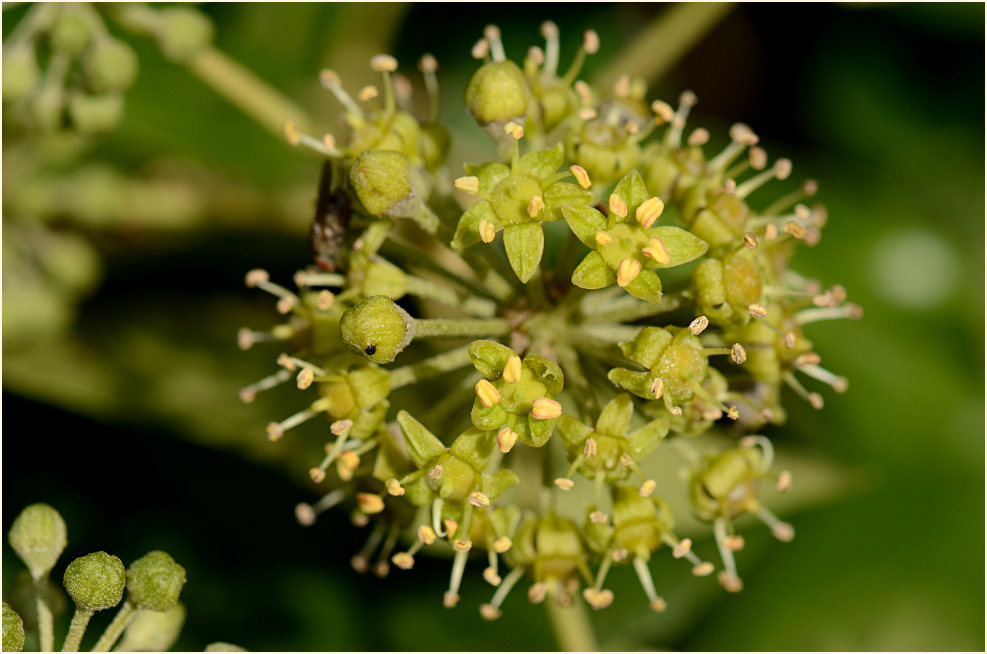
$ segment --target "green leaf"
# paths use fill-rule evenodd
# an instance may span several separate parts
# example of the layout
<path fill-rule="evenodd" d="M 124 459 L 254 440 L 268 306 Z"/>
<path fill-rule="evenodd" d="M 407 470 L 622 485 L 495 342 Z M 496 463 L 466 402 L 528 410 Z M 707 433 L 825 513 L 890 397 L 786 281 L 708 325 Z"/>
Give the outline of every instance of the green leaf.
<path fill-rule="evenodd" d="M 509 358 L 515 354 L 511 349 L 499 343 L 488 340 L 478 340 L 472 342 L 468 349 L 469 356 L 476 369 L 488 379 L 493 380 L 500 376 Z"/>
<path fill-rule="evenodd" d="M 635 169 L 626 174 L 617 184 L 614 190 L 615 194 L 619 195 L 626 205 L 628 210 L 627 219 L 622 219 L 618 216 L 612 214 L 608 216 L 611 225 L 615 222 L 634 221 L 635 212 L 642 203 L 649 198 L 646 186 L 639 173 Z"/>
<path fill-rule="evenodd" d="M 631 433 L 627 438 L 628 444 L 632 450 L 632 456 L 637 460 L 641 459 L 652 452 L 668 434 L 669 426 L 667 419 L 663 418 L 658 418 Z"/>
<path fill-rule="evenodd" d="M 662 297 L 661 288 L 661 281 L 656 272 L 649 270 L 642 270 L 625 288 L 629 294 L 640 299 L 656 304 L 660 302 Z"/>
<path fill-rule="evenodd" d="M 563 210 L 568 207 L 586 206 L 592 203 L 594 197 L 591 192 L 575 184 L 560 181 L 552 184 L 544 190 L 543 199 L 546 205 L 545 212 L 551 213 L 550 217 L 542 218 L 542 222 L 558 220 L 563 217 Z M 546 215 L 543 211 L 542 216 Z"/>
<path fill-rule="evenodd" d="M 536 150 L 527 153 L 520 158 L 520 173 L 532 177 L 540 181 L 550 176 L 557 171 L 563 162 L 564 156 L 564 149 L 562 143 L 558 143 L 554 149 Z"/>
<path fill-rule="evenodd" d="M 599 246 L 595 239 L 595 234 L 606 229 L 606 218 L 598 211 L 592 207 L 572 205 L 561 208 L 561 212 L 571 230 L 582 243 L 593 250 Z"/>
<path fill-rule="evenodd" d="M 666 268 L 680 265 L 693 260 L 705 254 L 709 247 L 708 243 L 690 232 L 676 227 L 668 226 L 662 226 L 648 230 L 649 236 L 656 236 L 662 240 L 670 256 L 670 261 L 666 264 L 656 264 L 660 268 Z"/>
<path fill-rule="evenodd" d="M 632 398 L 625 393 L 617 396 L 604 407 L 596 425 L 596 431 L 605 434 L 617 437 L 624 436 L 630 423 L 634 408 Z"/>
<path fill-rule="evenodd" d="M 544 235 L 541 224 L 537 222 L 531 222 L 514 225 L 509 225 L 504 228 L 504 243 L 511 266 L 520 281 L 526 284 L 538 271 L 544 247 Z"/>
<path fill-rule="evenodd" d="M 481 220 L 486 220 L 495 226 L 499 226 L 499 221 L 490 203 L 486 200 L 482 200 L 471 207 L 462 215 L 457 226 L 456 233 L 450 245 L 455 249 L 463 249 L 481 241 L 478 227 Z"/>
<path fill-rule="evenodd" d="M 578 287 L 590 290 L 603 288 L 611 285 L 616 282 L 616 276 L 606 263 L 600 254 L 594 251 L 589 253 L 577 267 L 572 276 L 572 283 Z"/>
<path fill-rule="evenodd" d="M 518 431 L 519 439 L 527 445 L 533 447 L 541 447 L 548 441 L 553 432 L 557 418 L 542 420 L 536 419 L 528 415 L 527 419 L 530 435 L 527 439 L 521 439 L 521 431 Z M 518 420 L 519 424 L 524 420 Z"/>
<path fill-rule="evenodd" d="M 563 373 L 560 367 L 552 360 L 542 357 L 534 355 L 530 355 L 525 357 L 522 363 L 525 367 L 529 368 L 550 395 L 554 396 L 560 394 L 563 388 L 564 380 Z"/>
<path fill-rule="evenodd" d="M 494 430 L 502 428 L 507 420 L 508 415 L 501 403 L 495 404 L 490 407 L 485 407 L 480 400 L 476 397 L 471 412 L 471 420 L 474 426 L 480 429 L 487 430 Z"/>
<path fill-rule="evenodd" d="M 510 175 L 510 168 L 505 164 L 498 162 L 487 162 L 476 166 L 468 165 L 466 167 L 467 174 L 478 178 L 479 182 L 479 195 L 484 196 L 492 192 L 495 187 L 503 180 Z"/>
<path fill-rule="evenodd" d="M 639 372 L 633 371 L 623 368 L 615 368 L 609 371 L 607 376 L 610 381 L 617 386 L 645 399 L 655 399 L 650 390 L 650 384 L 653 376 L 648 372 Z"/>
<path fill-rule="evenodd" d="M 439 439 L 406 411 L 402 410 L 395 416 L 405 438 L 405 447 L 411 460 L 420 468 L 424 467 L 432 460 L 445 453 L 446 449 Z"/>
<path fill-rule="evenodd" d="M 471 428 L 465 431 L 453 441 L 449 449 L 450 453 L 457 458 L 466 462 L 478 472 L 482 472 L 486 467 L 496 447 L 496 436 L 495 432 Z"/>
<path fill-rule="evenodd" d="M 572 451 L 581 449 L 585 441 L 594 430 L 569 415 L 564 414 L 558 418 L 557 425 L 563 445 L 567 451 Z"/>

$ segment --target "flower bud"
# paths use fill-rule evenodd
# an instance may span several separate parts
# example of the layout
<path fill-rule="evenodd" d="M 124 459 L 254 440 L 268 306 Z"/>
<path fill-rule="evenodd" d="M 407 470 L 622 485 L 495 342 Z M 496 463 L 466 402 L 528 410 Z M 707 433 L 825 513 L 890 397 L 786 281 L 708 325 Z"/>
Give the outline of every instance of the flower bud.
<path fill-rule="evenodd" d="M 160 48 L 168 58 L 177 61 L 188 61 L 213 42 L 215 34 L 215 29 L 211 20 L 201 12 L 187 7 L 175 7 L 161 12 L 162 24 L 157 36 Z"/>
<path fill-rule="evenodd" d="M 363 206 L 373 216 L 382 216 L 389 212 L 412 193 L 410 165 L 406 157 L 398 152 L 383 150 L 369 150 L 364 152 L 354 161 L 349 174 L 350 183 Z"/>
<path fill-rule="evenodd" d="M 527 108 L 528 87 L 522 71 L 517 65 L 510 61 L 500 61 L 485 64 L 473 74 L 466 89 L 465 104 L 468 112 L 482 125 L 490 123 L 499 123 L 520 118 L 526 114 Z"/>
<path fill-rule="evenodd" d="M 17 652 L 22 651 L 25 637 L 25 632 L 22 619 L 6 602 L 3 602 L 2 609 L 2 650 L 6 652 Z"/>
<path fill-rule="evenodd" d="M 33 52 L 29 50 L 20 49 L 8 54 L 4 54 L 2 64 L 2 99 L 4 104 L 12 104 L 24 98 L 37 83 L 39 75 Z"/>
<path fill-rule="evenodd" d="M 137 57 L 131 48 L 120 40 L 109 39 L 97 43 L 87 51 L 82 64 L 89 88 L 94 92 L 119 91 L 127 89 L 132 85 L 137 74 L 138 66 Z"/>
<path fill-rule="evenodd" d="M 76 58 L 86 50 L 92 38 L 92 33 L 89 22 L 77 11 L 63 10 L 54 24 L 48 36 L 50 44 L 53 50 Z"/>
<path fill-rule="evenodd" d="M 410 315 L 387 296 L 379 295 L 368 298 L 345 312 L 340 321 L 340 327 L 343 339 L 350 348 L 359 352 L 375 363 L 381 364 L 391 362 L 410 342 L 414 334 L 414 323 Z"/>
<path fill-rule="evenodd" d="M 121 601 L 126 583 L 126 570 L 121 560 L 117 557 L 100 551 L 76 559 L 70 563 L 64 574 L 63 583 L 79 610 L 91 612 L 112 608 Z"/>
<path fill-rule="evenodd" d="M 124 100 L 121 93 L 108 93 L 96 95 L 78 93 L 73 94 L 69 102 L 69 114 L 73 123 L 80 132 L 87 133 L 97 133 L 110 131 L 120 123 L 124 110 Z"/>
<path fill-rule="evenodd" d="M 114 649 L 117 651 L 137 651 L 162 652 L 170 650 L 178 638 L 186 618 L 186 610 L 183 604 L 179 603 L 165 612 L 151 611 L 137 611 L 121 639 Z"/>
<path fill-rule="evenodd" d="M 37 581 L 46 576 L 53 567 L 67 544 L 66 529 L 64 521 L 58 512 L 48 505 L 39 503 L 26 507 L 14 521 L 8 534 L 9 543 L 30 571 L 33 579 Z"/>
<path fill-rule="evenodd" d="M 182 587 L 186 581 L 185 569 L 174 561 L 171 556 L 162 551 L 152 551 L 131 564 L 127 571 L 127 581 L 128 599 L 137 609 L 160 611 L 167 611 L 177 603 Z"/>

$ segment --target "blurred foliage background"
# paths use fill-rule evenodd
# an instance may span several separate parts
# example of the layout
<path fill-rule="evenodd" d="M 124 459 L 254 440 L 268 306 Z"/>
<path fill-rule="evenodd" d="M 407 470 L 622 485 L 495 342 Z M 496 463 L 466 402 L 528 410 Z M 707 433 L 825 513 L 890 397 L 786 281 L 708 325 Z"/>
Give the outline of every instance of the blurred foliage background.
<path fill-rule="evenodd" d="M 236 330 L 273 324 L 272 300 L 242 287 L 244 271 L 260 265 L 284 281 L 309 258 L 306 235 L 320 165 L 232 105 L 190 68 L 170 61 L 150 40 L 107 24 L 136 51 L 140 69 L 118 128 L 98 138 L 28 136 L 3 113 L 3 530 L 28 503 L 44 501 L 61 510 L 69 526 L 69 547 L 57 571 L 75 556 L 102 549 L 131 561 L 151 549 L 165 549 L 189 570 L 183 598 L 190 615 L 177 650 L 225 639 L 255 650 L 539 650 L 556 648 L 543 609 L 514 594 L 499 623 L 483 623 L 474 609 L 490 595 L 478 575 L 468 576 L 458 610 L 441 608 L 449 562 L 422 559 L 411 573 L 394 572 L 387 580 L 358 576 L 347 563 L 365 538 L 339 511 L 304 529 L 293 520 L 294 503 L 315 497 L 306 473 L 320 442 L 302 434 L 272 445 L 263 426 L 296 410 L 302 402 L 289 388 L 241 405 L 236 390 L 272 370 L 275 349 L 237 350 Z M 741 596 L 728 596 L 710 579 L 688 579 L 668 556 L 652 563 L 669 612 L 652 615 L 628 570 L 611 576 L 616 605 L 591 617 L 604 648 L 615 649 L 756 650 L 978 650 L 983 642 L 982 567 L 984 388 L 983 114 L 983 4 L 743 5 L 724 9 L 667 70 L 645 56 L 629 63 L 654 76 L 649 96 L 673 101 L 687 87 L 700 97 L 689 124 L 706 126 L 721 142 L 731 122 L 745 121 L 758 132 L 771 155 L 791 157 L 798 178 L 817 178 L 831 218 L 818 247 L 803 250 L 793 265 L 826 284 L 841 283 L 865 310 L 863 321 L 813 324 L 809 332 L 829 368 L 850 378 L 850 390 L 815 412 L 792 396 L 790 422 L 768 434 L 792 460 L 804 492 L 784 511 L 799 533 L 792 544 L 775 543 L 764 530 L 751 530 L 738 561 L 747 583 Z M 462 91 L 474 65 L 467 52 L 489 22 L 501 26 L 509 56 L 520 58 L 546 18 L 561 26 L 564 63 L 587 27 L 601 33 L 601 52 L 589 60 L 583 77 L 604 76 L 627 44 L 664 19 L 668 5 L 258 4 L 202 4 L 216 26 L 216 46 L 302 107 L 324 128 L 334 128 L 338 105 L 316 82 L 320 68 L 335 67 L 351 90 L 374 81 L 366 62 L 374 52 L 391 51 L 407 70 L 427 50 L 439 59 L 443 117 L 458 141 L 450 161 L 477 160 L 495 154 L 460 106 Z M 3 598 L 12 598 L 21 564 L 3 547 Z M 4 40 L 29 7 L 4 8 Z M 696 549 L 714 549 L 698 532 Z M 98 615 L 90 639 L 110 616 Z"/>

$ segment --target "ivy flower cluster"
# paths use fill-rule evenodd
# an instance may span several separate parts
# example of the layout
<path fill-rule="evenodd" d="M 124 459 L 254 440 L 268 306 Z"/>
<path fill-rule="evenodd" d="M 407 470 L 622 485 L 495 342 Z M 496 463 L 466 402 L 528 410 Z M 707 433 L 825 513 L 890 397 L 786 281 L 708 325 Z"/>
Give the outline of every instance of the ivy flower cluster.
<path fill-rule="evenodd" d="M 465 90 L 465 108 L 496 146 L 499 159 L 466 164 L 463 176 L 448 172 L 449 134 L 438 120 L 437 60 L 426 54 L 419 63 L 428 97 L 427 116 L 413 114 L 410 83 L 392 56 L 378 55 L 369 62 L 382 80 L 351 95 L 337 74 L 324 70 L 319 77 L 341 106 L 348 134 L 312 136 L 287 123 L 286 140 L 322 155 L 323 170 L 312 228 L 313 261 L 295 275 L 293 290 L 258 269 L 247 273 L 246 284 L 272 294 L 284 321 L 267 331 L 241 330 L 240 347 L 273 340 L 282 350 L 276 372 L 240 390 L 244 402 L 271 387 L 292 381 L 311 397 L 297 413 L 267 426 L 269 439 L 291 448 L 290 430 L 308 422 L 323 434 L 325 455 L 309 472 L 322 497 L 295 507 L 300 524 L 311 525 L 332 506 L 348 507 L 351 520 L 371 533 L 351 564 L 385 577 L 392 566 L 409 571 L 420 552 L 451 550 L 452 567 L 444 605 L 456 607 L 467 567 L 480 567 L 494 594 L 479 610 L 485 619 L 496 619 L 509 592 L 525 578 L 530 602 L 585 603 L 602 610 L 615 599 L 605 583 L 612 566 L 630 563 L 653 610 L 666 608 L 649 571 L 650 558 L 664 548 L 699 576 L 716 575 L 723 588 L 734 593 L 743 587 L 734 556 L 745 544 L 734 523 L 746 515 L 760 520 L 783 542 L 795 531 L 767 508 L 771 495 L 789 489 L 792 475 L 773 466 L 773 445 L 761 430 L 785 422 L 784 387 L 821 409 L 820 383 L 842 393 L 848 382 L 825 368 L 803 329 L 814 321 L 861 316 L 841 286 L 825 287 L 788 267 L 799 246 L 816 246 L 828 214 L 808 201 L 818 191 L 815 181 L 790 186 L 791 161 L 770 161 L 751 128 L 736 123 L 724 148 L 712 152 L 707 129 L 685 129 L 696 96 L 684 91 L 675 107 L 658 99 L 648 104 L 644 81 L 623 77 L 611 88 L 594 88 L 579 78 L 584 59 L 599 49 L 597 34 L 587 31 L 572 64 L 560 74 L 558 28 L 543 24 L 544 47 L 531 47 L 520 65 L 507 58 L 498 29 L 490 26 L 472 50 L 480 64 Z M 648 457 L 677 455 L 663 442 L 674 439 L 687 451 L 696 436 L 714 430 L 733 437 L 734 445 L 714 454 L 695 454 L 686 487 L 694 515 L 711 526 L 719 562 L 705 561 L 675 529 L 675 518 L 658 482 L 645 473 Z M 564 512 L 559 499 L 584 484 L 591 499 L 577 515 Z"/>

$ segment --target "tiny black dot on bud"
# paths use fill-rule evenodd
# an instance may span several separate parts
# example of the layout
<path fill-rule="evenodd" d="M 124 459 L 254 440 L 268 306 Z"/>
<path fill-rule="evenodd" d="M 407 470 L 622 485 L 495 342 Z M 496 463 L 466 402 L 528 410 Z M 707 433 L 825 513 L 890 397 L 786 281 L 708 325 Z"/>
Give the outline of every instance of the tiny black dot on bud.
<path fill-rule="evenodd" d="M 375 354 L 376 350 L 376 346 L 372 344 L 370 345 L 369 345 L 365 348 L 365 352 L 367 356 L 371 356 Z"/>

